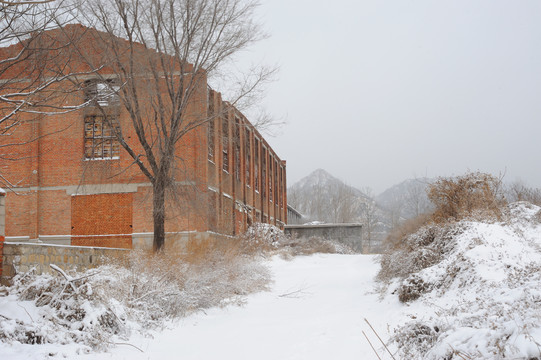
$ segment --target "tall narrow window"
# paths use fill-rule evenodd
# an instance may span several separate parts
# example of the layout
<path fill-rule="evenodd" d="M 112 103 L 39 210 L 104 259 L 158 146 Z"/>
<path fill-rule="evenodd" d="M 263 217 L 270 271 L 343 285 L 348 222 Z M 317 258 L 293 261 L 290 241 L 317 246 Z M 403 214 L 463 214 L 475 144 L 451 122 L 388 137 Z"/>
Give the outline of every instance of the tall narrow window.
<path fill-rule="evenodd" d="M 278 182 L 278 170 L 279 172 L 278 163 L 276 159 L 273 166 L 274 172 L 274 178 L 275 198 L 275 202 L 278 207 L 279 204 L 280 192 L 280 188 Z"/>
<path fill-rule="evenodd" d="M 215 126 L 214 119 L 210 119 L 208 125 L 208 134 L 207 138 L 208 144 L 208 158 L 209 160 L 214 161 L 214 153 L 215 133 Z"/>
<path fill-rule="evenodd" d="M 249 130 L 250 129 L 245 129 L 245 139 L 244 137 L 245 145 L 245 170 L 246 182 L 247 186 L 250 186 L 251 174 L 251 148 L 250 144 L 251 140 L 251 134 Z"/>
<path fill-rule="evenodd" d="M 85 159 L 119 159 L 120 145 L 114 133 L 115 128 L 118 127 L 116 119 L 112 117 L 96 116 L 86 116 L 84 120 L 85 122 L 85 128 L 84 141 L 85 147 L 84 151 L 85 155 Z"/>
<path fill-rule="evenodd" d="M 229 159 L 228 155 L 229 137 L 228 120 L 225 116 L 222 120 L 222 153 L 223 171 L 229 172 Z"/>
<path fill-rule="evenodd" d="M 207 136 L 208 148 L 208 158 L 210 161 L 214 161 L 214 157 L 215 135 L 215 131 L 214 108 L 214 100 L 213 91 L 209 89 L 208 96 L 208 126 L 207 130 L 208 130 Z"/>
<path fill-rule="evenodd" d="M 266 185 L 267 187 L 266 180 L 266 150 L 263 146 L 261 153 L 261 165 L 262 169 L 261 174 L 261 190 L 262 198 L 266 198 Z"/>
<path fill-rule="evenodd" d="M 273 201 L 273 188 L 272 184 L 273 174 L 273 163 L 270 151 L 269 153 L 269 172 L 268 177 L 269 199 L 272 203 Z"/>
<path fill-rule="evenodd" d="M 240 161 L 240 154 L 241 150 L 240 137 L 240 121 L 238 117 L 235 117 L 234 139 L 235 155 L 235 177 L 237 181 L 240 181 L 241 170 Z"/>
<path fill-rule="evenodd" d="M 281 165 L 280 170 L 280 179 L 279 186 L 281 194 L 280 197 L 280 208 L 284 209 L 283 208 L 284 192 L 283 172 L 283 168 Z"/>
<path fill-rule="evenodd" d="M 255 138 L 254 141 L 254 186 L 256 191 L 260 190 L 259 182 L 260 176 L 260 168 L 259 164 L 260 164 L 259 150 L 259 146 L 260 142 L 258 138 Z"/>

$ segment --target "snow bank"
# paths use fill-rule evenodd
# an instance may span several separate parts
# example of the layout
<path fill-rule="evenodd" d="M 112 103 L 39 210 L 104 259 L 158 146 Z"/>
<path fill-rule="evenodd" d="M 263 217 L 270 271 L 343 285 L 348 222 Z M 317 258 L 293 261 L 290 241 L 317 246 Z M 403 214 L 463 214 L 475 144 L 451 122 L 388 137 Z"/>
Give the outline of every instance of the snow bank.
<path fill-rule="evenodd" d="M 433 264 L 414 273 L 392 286 L 390 290 L 402 293 L 409 291 L 417 296 L 404 297 L 405 301 L 409 301 L 409 317 L 415 320 L 398 325 L 392 339 L 400 356 L 404 358 L 444 359 L 469 359 L 504 358 L 525 359 L 541 357 L 541 207 L 522 202 L 512 204 L 508 207 L 505 221 L 497 223 L 462 221 L 454 225 L 455 235 L 443 240 L 448 245 L 444 252 Z M 424 247 L 429 248 L 442 239 L 437 237 Z"/>

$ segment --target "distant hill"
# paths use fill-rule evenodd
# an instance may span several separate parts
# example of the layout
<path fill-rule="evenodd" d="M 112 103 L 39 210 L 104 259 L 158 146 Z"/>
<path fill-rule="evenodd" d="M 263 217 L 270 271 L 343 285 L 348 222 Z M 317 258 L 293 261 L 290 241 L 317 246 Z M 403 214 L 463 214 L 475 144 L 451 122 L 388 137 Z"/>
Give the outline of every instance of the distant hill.
<path fill-rule="evenodd" d="M 369 240 L 380 241 L 385 235 L 389 228 L 387 220 L 388 216 L 377 204 L 375 200 L 360 190 L 345 183 L 322 169 L 318 169 L 291 186 L 288 190 L 288 204 L 292 206 L 305 215 L 306 221 L 318 221 L 328 223 L 363 223 L 363 236 Z"/>
<path fill-rule="evenodd" d="M 315 220 L 332 223 L 347 222 L 357 222 L 359 217 L 357 209 L 360 204 L 369 198 L 359 190 L 346 184 L 323 169 L 319 169 L 314 171 L 291 186 L 288 190 L 288 203 L 299 211 L 311 220 Z"/>
<path fill-rule="evenodd" d="M 380 207 L 384 209 L 395 218 L 394 223 L 403 219 L 413 218 L 423 213 L 430 211 L 432 206 L 426 194 L 427 186 L 435 180 L 427 178 L 417 178 L 415 179 L 408 179 L 400 183 L 389 188 L 376 197 L 376 201 Z"/>
<path fill-rule="evenodd" d="M 413 218 L 422 213 L 429 211 L 431 206 L 426 194 L 426 188 L 432 180 L 427 178 L 409 179 L 391 187 L 376 197 L 372 197 L 360 190 L 349 185 L 322 169 L 317 169 L 288 188 L 288 203 L 305 216 L 305 222 L 316 221 L 327 223 L 363 223 L 365 237 L 378 241 L 382 240 L 391 229 L 405 219 Z"/>

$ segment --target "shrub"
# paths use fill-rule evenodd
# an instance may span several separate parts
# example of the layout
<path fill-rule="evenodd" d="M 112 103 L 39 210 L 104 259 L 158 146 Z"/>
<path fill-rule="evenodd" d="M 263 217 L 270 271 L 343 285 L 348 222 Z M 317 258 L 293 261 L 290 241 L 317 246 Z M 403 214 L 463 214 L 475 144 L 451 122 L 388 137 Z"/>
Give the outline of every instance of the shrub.
<path fill-rule="evenodd" d="M 502 208 L 506 203 L 502 191 L 500 179 L 488 174 L 477 172 L 473 172 L 454 178 L 440 178 L 428 187 L 428 197 L 436 207 L 431 218 L 436 222 L 443 222 L 463 219 L 469 217 L 476 217 L 480 216 L 481 218 L 492 217 L 500 218 Z"/>
<path fill-rule="evenodd" d="M 77 343 L 86 348 L 105 349 L 114 342 L 116 338 L 128 335 L 132 328 L 144 331 L 163 326 L 165 321 L 175 319 L 206 308 L 234 304 L 242 304 L 247 294 L 266 289 L 270 281 L 269 270 L 253 258 L 242 254 L 238 239 L 222 242 L 189 242 L 182 253 L 169 252 L 158 254 L 142 251 L 131 251 L 122 259 L 111 259 L 108 264 L 83 273 L 57 271 L 63 276 L 25 274 L 15 278 L 14 284 L 8 291 L 23 300 L 33 301 L 41 315 L 36 324 L 26 324 L 0 316 L 0 339 L 7 341 L 17 341 L 29 343 Z"/>
<path fill-rule="evenodd" d="M 378 280 L 388 282 L 395 278 L 406 279 L 412 274 L 436 264 L 442 260 L 449 251 L 451 251 L 454 245 L 454 239 L 457 235 L 465 230 L 465 227 L 459 223 L 451 223 L 443 225 L 432 223 L 421 227 L 417 232 L 407 235 L 400 244 L 400 245 L 382 255 L 380 260 L 381 268 L 377 276 Z"/>
<path fill-rule="evenodd" d="M 535 205 L 541 206 L 541 189 L 528 187 L 520 182 L 514 182 L 506 187 L 506 195 L 509 201 L 513 202 L 518 201 L 525 201 Z"/>
<path fill-rule="evenodd" d="M 399 301 L 405 303 L 416 300 L 423 294 L 429 292 L 432 288 L 431 284 L 425 282 L 422 278 L 415 274 L 413 274 L 404 280 L 398 289 L 398 293 Z"/>
<path fill-rule="evenodd" d="M 395 332 L 390 341 L 397 344 L 401 358 L 406 359 L 419 359 L 435 344 L 441 331 L 440 326 L 436 325 L 432 326 L 418 321 L 414 321 L 408 323 L 401 327 L 395 330 Z"/>
<path fill-rule="evenodd" d="M 251 255 L 257 254 L 266 256 L 279 254 L 286 258 L 294 256 L 315 254 L 316 253 L 351 254 L 355 252 L 348 246 L 332 240 L 323 239 L 318 237 L 302 238 L 287 236 L 278 228 L 272 225 L 256 223 L 244 234 L 240 238 L 241 244 L 240 246 L 243 253 Z"/>
<path fill-rule="evenodd" d="M 407 236 L 412 234 L 416 232 L 421 228 L 426 225 L 428 225 L 431 219 L 431 214 L 422 214 L 414 218 L 405 221 L 390 231 L 385 240 L 384 241 L 384 246 L 387 251 L 400 248 L 403 241 Z"/>

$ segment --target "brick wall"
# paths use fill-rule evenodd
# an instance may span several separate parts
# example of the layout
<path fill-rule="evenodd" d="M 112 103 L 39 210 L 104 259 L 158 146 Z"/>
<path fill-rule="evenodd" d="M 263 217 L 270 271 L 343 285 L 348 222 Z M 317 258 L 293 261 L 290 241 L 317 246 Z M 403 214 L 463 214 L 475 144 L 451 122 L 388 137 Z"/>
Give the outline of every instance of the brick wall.
<path fill-rule="evenodd" d="M 131 234 L 147 234 L 153 232 L 152 215 L 152 190 L 150 182 L 133 162 L 133 158 L 122 149 L 118 155 L 111 158 L 93 159 L 85 154 L 86 133 L 85 118 L 105 112 L 114 117 L 135 154 L 145 153 L 137 137 L 128 112 L 123 106 L 111 104 L 103 110 L 90 106 L 78 111 L 48 116 L 20 113 L 21 124 L 12 136 L 13 142 L 26 145 L 6 148 L 7 156 L 19 160 L 10 162 L 0 159 L 2 175 L 17 185 L 7 196 L 7 220 L 6 233 L 8 240 L 23 237 L 30 240 L 59 238 L 77 245 L 131 248 L 132 244 Z M 207 151 L 209 147 L 206 126 L 201 126 L 187 133 L 177 145 L 175 173 L 176 196 L 170 196 L 167 206 L 166 232 L 173 233 L 185 231 L 216 232 L 231 235 L 245 230 L 249 221 L 268 221 L 281 227 L 287 220 L 285 209 L 286 199 L 285 166 L 262 136 L 238 110 L 223 101 L 219 93 L 211 90 L 209 98 L 206 75 L 202 73 L 195 92 L 186 112 L 187 119 L 206 117 L 210 99 L 217 114 L 214 120 L 214 160 L 209 162 Z M 62 104 L 80 104 L 84 97 L 84 91 L 63 91 Z M 103 53 L 90 50 L 100 48 L 99 37 L 92 37 L 89 29 L 88 56 L 98 63 Z M 229 172 L 223 170 L 223 143 L 228 144 Z M 86 63 L 74 57 L 69 59 L 71 68 L 76 69 Z M 223 115 L 227 114 L 228 120 L 225 124 L 228 141 L 224 143 Z M 262 182 L 262 155 L 265 159 L 266 182 Z M 269 198 L 269 185 L 275 194 L 272 203 Z M 61 83 L 53 85 L 52 89 L 69 85 Z M 84 29 L 74 25 L 69 28 L 79 31 Z M 108 70 L 103 70 L 102 76 L 109 77 Z M 93 79 L 82 76 L 81 81 Z M 145 94 L 143 81 L 141 93 Z M 117 189 L 109 192 L 108 187 Z"/>
<path fill-rule="evenodd" d="M 71 213 L 72 225 L 71 229 L 72 239 L 71 244 L 77 246 L 91 246 L 125 248 L 132 248 L 133 216 L 133 197 L 131 193 L 115 193 L 113 194 L 107 194 L 85 195 L 72 196 L 71 205 Z"/>

